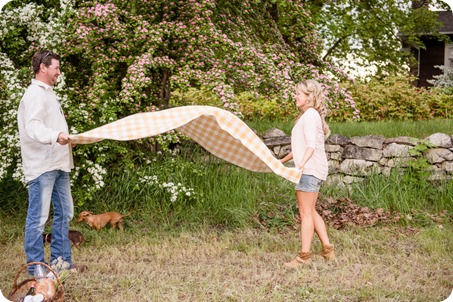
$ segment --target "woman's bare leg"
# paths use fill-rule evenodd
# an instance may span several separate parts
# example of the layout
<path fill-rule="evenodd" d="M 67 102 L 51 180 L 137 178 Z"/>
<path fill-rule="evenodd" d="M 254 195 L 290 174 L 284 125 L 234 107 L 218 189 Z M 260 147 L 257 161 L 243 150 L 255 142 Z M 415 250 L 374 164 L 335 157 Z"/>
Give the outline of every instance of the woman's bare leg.
<path fill-rule="evenodd" d="M 311 211 L 312 215 L 311 215 L 314 226 L 314 230 L 320 239 L 322 245 L 329 245 L 330 241 L 328 237 L 326 226 L 324 221 L 315 208 L 318 196 L 318 192 L 312 193 L 306 192 L 296 191 L 296 196 L 298 192 L 299 193 L 312 194 L 316 196 L 313 196 L 314 200 L 313 206 L 311 207 Z M 304 217 L 304 214 L 307 210 L 300 204 L 305 197 L 304 194 L 300 194 L 302 195 L 297 197 L 299 205 L 299 213 L 301 220 L 301 242 L 302 240 L 302 221 Z M 313 236 L 310 237 L 313 239 Z"/>
<path fill-rule="evenodd" d="M 318 193 L 314 192 L 308 192 L 296 191 L 297 201 L 298 199 L 299 212 L 301 220 L 301 228 L 300 232 L 301 238 L 301 252 L 307 253 L 310 252 L 315 229 L 314 212 L 314 208 L 316 201 Z"/>
<path fill-rule="evenodd" d="M 320 239 L 322 245 L 329 245 L 330 243 L 327 232 L 326 226 L 324 221 L 317 211 L 315 210 L 314 209 L 313 215 L 314 225 L 315 231 Z"/>

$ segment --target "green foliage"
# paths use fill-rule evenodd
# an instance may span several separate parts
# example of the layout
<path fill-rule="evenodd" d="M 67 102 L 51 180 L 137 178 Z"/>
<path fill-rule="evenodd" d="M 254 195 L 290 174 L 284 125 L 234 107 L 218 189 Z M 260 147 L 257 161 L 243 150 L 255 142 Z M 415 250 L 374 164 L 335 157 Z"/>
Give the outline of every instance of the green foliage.
<path fill-rule="evenodd" d="M 27 212 L 28 204 L 28 194 L 27 190 L 21 183 L 10 178 L 6 178 L 0 181 L 0 209 L 6 213 L 14 213 L 18 212 L 25 213 Z"/>
<path fill-rule="evenodd" d="M 429 149 L 437 146 L 428 141 L 420 141 L 414 147 L 409 150 L 409 154 L 416 159 L 407 162 L 407 169 L 408 173 L 405 174 L 404 181 L 413 183 L 415 185 L 422 185 L 426 187 L 431 186 L 428 180 L 430 173 L 428 169 L 430 165 L 427 159 L 422 155 Z"/>
<path fill-rule="evenodd" d="M 420 157 L 426 151 L 430 148 L 433 148 L 437 146 L 429 141 L 420 141 L 414 147 L 409 150 L 409 154 L 412 156 Z"/>
<path fill-rule="evenodd" d="M 438 68 L 443 72 L 439 75 L 433 77 L 435 78 L 427 81 L 431 84 L 446 95 L 448 95 L 451 101 L 451 97 L 453 94 L 453 68 L 442 65 L 440 66 L 434 66 Z"/>
<path fill-rule="evenodd" d="M 283 104 L 279 102 L 277 97 L 269 98 L 260 96 L 256 96 L 249 92 L 244 92 L 237 95 L 237 101 L 242 114 L 246 120 L 254 120 L 258 119 L 265 120 L 269 120 L 273 121 L 278 120 L 285 116 L 290 115 L 296 116 L 297 112 L 294 105 L 295 104 Z"/>
<path fill-rule="evenodd" d="M 453 89 L 450 87 L 442 88 L 438 87 L 430 88 L 430 98 L 428 98 L 428 104 L 431 109 L 431 111 L 435 117 L 439 117 L 450 118 L 453 116 Z"/>
<path fill-rule="evenodd" d="M 1 12 L 0 52 L 0 84 L 7 89 L 2 94 L 0 141 L 0 155 L 3 159 L 0 168 L 0 179 L 7 176 L 7 170 L 12 167 L 14 177 L 19 180 L 22 174 L 18 146 L 15 114 L 21 97 L 31 78 L 29 59 L 37 49 L 46 48 L 61 54 L 62 78 L 56 89 L 68 120 L 71 134 L 83 132 L 138 112 L 148 112 L 186 103 L 215 105 L 241 115 L 237 97 L 251 92 L 258 100 L 271 99 L 252 109 L 266 116 L 277 116 L 278 110 L 292 104 L 294 83 L 306 78 L 315 78 L 324 84 L 330 102 L 347 103 L 351 112 L 350 117 L 359 118 L 349 93 L 342 89 L 338 90 L 337 80 L 347 78 L 344 72 L 319 59 L 320 41 L 304 3 L 285 0 L 277 1 L 152 1 L 140 0 L 128 1 L 106 0 L 89 2 L 77 1 L 42 1 L 27 3 L 21 0 L 15 0 Z M 90 201 L 105 184 L 104 178 L 108 167 L 122 163 L 129 168 L 149 150 L 166 149 L 183 139 L 174 132 L 154 138 L 130 143 L 111 142 L 77 147 L 74 152 L 77 168 L 71 180 L 77 185 L 74 195 L 82 202 Z"/>
<path fill-rule="evenodd" d="M 422 35 L 429 34 L 444 40 L 449 38 L 444 35 L 439 35 L 438 30 L 442 24 L 438 22 L 436 12 L 430 10 L 428 3 L 438 1 L 424 1 L 422 6 L 414 5 L 414 1 L 392 0 L 363 1 L 349 0 L 342 0 L 338 1 L 306 1 L 313 16 L 314 22 L 322 37 L 325 42 L 324 55 L 324 60 L 339 61 L 342 67 L 357 71 L 359 69 L 375 72 L 377 76 L 381 77 L 397 71 L 402 71 L 410 63 L 411 53 L 403 51 L 402 44 L 406 47 L 425 47 L 420 39 Z M 352 60 L 357 66 L 351 64 Z"/>
<path fill-rule="evenodd" d="M 170 106 L 174 107 L 192 105 L 202 105 L 218 107 L 222 107 L 223 104 L 221 100 L 212 90 L 202 87 L 199 89 L 191 87 L 186 90 L 182 90 L 176 89 L 178 90 L 173 91 L 170 99 Z"/>
<path fill-rule="evenodd" d="M 172 156 L 160 156 L 153 158 L 152 162 L 159 163 L 154 165 L 149 165 L 143 169 L 139 169 L 137 173 L 139 177 L 138 182 L 133 190 L 140 194 L 144 194 L 156 200 L 162 200 L 169 201 L 173 203 L 177 202 L 180 203 L 203 202 L 203 193 L 195 192 L 192 187 L 186 187 L 191 183 L 190 178 L 195 178 L 204 177 L 206 173 L 203 166 L 186 159 L 182 157 L 177 156 L 178 150 L 176 148 Z M 147 188 L 152 191 L 146 191 Z"/>
<path fill-rule="evenodd" d="M 395 120 L 421 120 L 435 118 L 451 118 L 453 115 L 453 102 L 451 102 L 451 98 L 438 90 L 414 87 L 411 82 L 415 79 L 404 76 L 389 76 L 382 80 L 377 79 L 373 79 L 367 82 L 346 83 L 346 86 L 351 92 L 358 108 L 360 109 L 362 119 L 368 121 Z"/>

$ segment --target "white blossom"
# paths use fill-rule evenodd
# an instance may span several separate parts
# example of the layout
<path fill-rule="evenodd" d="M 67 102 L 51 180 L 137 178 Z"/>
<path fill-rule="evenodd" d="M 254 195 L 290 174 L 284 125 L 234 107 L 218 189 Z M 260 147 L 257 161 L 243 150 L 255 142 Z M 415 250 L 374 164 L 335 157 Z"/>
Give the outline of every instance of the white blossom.
<path fill-rule="evenodd" d="M 57 50 L 64 40 L 64 31 L 62 30 L 66 25 L 63 16 L 70 12 L 75 12 L 73 0 L 61 0 L 59 9 L 45 8 L 44 6 L 33 3 L 24 4 L 16 8 L 3 9 L 0 13 L 0 39 L 4 40 L 8 33 L 17 29 L 24 30 L 27 34 L 26 39 L 41 48 L 53 50 Z M 0 158 L 2 158 L 0 165 L 0 180 L 5 177 L 9 167 L 15 163 L 16 168 L 13 172 L 12 178 L 24 182 L 23 171 L 20 159 L 20 146 L 16 118 L 18 105 L 28 83 L 23 84 L 23 79 L 20 78 L 20 72 L 6 53 L 0 52 L 0 77 L 5 85 L 2 95 L 8 96 L 0 100 L 0 118 L 3 126 L 0 130 Z M 68 97 L 64 93 L 66 84 L 64 74 L 62 74 L 59 81 L 56 86 L 56 91 L 59 92 L 59 96 L 63 109 L 68 102 Z M 97 166 L 93 172 L 97 181 L 96 186 L 103 186 L 102 175 L 103 171 Z M 49 16 L 47 21 L 41 17 L 45 14 Z"/>
<path fill-rule="evenodd" d="M 156 175 L 148 176 L 150 175 L 145 175 L 140 178 L 139 181 L 144 184 L 157 187 L 157 188 L 161 189 L 165 192 L 169 193 L 171 202 L 176 202 L 179 198 L 183 198 L 183 196 L 191 197 L 195 194 L 193 189 L 185 187 L 182 183 L 179 182 L 176 184 L 172 182 L 160 182 Z"/>

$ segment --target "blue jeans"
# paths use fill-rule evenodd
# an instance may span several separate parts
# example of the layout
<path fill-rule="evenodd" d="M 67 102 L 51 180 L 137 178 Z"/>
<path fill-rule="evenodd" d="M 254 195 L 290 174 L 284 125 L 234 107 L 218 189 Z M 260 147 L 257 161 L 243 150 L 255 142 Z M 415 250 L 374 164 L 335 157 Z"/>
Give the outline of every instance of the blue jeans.
<path fill-rule="evenodd" d="M 54 213 L 52 228 L 52 239 L 50 249 L 50 262 L 56 259 L 60 256 L 72 266 L 72 255 L 70 243 L 68 238 L 69 228 L 69 221 L 73 218 L 74 212 L 74 208 L 70 188 L 69 173 L 57 170 L 44 173 L 37 178 L 30 181 L 28 190 L 29 200 L 25 230 L 25 241 L 24 246 L 27 259 L 27 263 L 32 262 L 44 262 L 44 247 L 42 235 L 47 220 L 49 215 L 51 201 Z M 28 266 L 28 272 L 32 275 L 34 271 L 34 266 Z"/>

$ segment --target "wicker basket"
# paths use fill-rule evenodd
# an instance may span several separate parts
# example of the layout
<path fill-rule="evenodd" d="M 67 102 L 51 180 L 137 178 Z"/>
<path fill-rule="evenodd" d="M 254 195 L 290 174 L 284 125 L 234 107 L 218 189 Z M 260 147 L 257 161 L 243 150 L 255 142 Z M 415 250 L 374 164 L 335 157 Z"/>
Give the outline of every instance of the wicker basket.
<path fill-rule="evenodd" d="M 33 282 L 37 281 L 33 278 L 26 279 L 18 284 L 17 281 L 22 271 L 26 269 L 28 266 L 33 265 L 39 264 L 47 268 L 51 272 L 52 272 L 55 277 L 58 284 L 58 288 L 55 295 L 53 299 L 49 300 L 45 300 L 44 302 L 64 302 L 64 289 L 62 284 L 58 276 L 51 268 L 51 267 L 44 263 L 40 262 L 30 262 L 18 270 L 14 280 L 12 288 L 8 296 L 8 299 L 14 302 L 22 302 L 30 287 Z"/>

